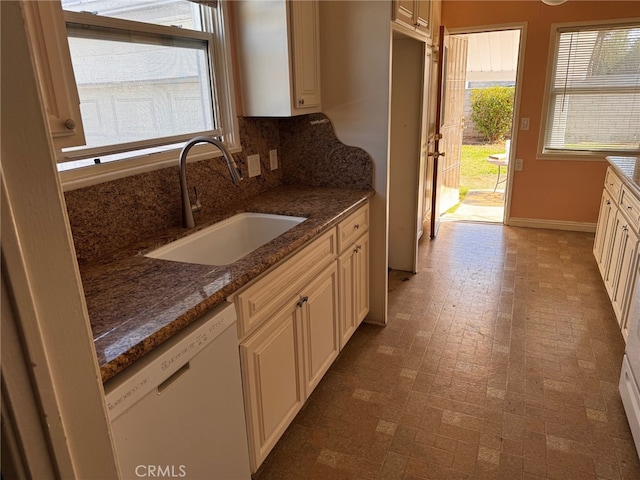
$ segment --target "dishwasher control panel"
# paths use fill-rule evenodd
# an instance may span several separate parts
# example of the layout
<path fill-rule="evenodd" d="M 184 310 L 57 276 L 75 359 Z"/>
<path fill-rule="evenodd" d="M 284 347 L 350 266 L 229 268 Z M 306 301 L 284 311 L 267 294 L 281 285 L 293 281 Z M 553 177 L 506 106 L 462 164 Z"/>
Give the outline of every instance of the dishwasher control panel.
<path fill-rule="evenodd" d="M 113 421 L 133 404 L 155 389 L 159 394 L 184 372 L 188 370 L 190 360 L 211 343 L 223 332 L 230 327 L 235 328 L 236 314 L 234 305 L 226 303 L 216 307 L 133 364 L 104 385 L 107 408 L 110 420 Z"/>

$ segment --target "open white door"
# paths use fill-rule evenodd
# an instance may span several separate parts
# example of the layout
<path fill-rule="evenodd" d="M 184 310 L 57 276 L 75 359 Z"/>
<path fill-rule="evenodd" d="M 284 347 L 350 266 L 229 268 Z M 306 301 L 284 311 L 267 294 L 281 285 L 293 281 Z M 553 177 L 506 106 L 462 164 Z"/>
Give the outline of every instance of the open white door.
<path fill-rule="evenodd" d="M 440 46 L 438 54 L 438 87 L 437 92 L 435 145 L 433 154 L 433 182 L 432 195 L 431 238 L 435 238 L 439 227 L 440 215 L 457 203 L 459 199 L 459 188 L 462 136 L 464 124 L 463 110 L 464 103 L 467 47 L 466 39 L 450 36 L 445 26 L 440 26 Z"/>

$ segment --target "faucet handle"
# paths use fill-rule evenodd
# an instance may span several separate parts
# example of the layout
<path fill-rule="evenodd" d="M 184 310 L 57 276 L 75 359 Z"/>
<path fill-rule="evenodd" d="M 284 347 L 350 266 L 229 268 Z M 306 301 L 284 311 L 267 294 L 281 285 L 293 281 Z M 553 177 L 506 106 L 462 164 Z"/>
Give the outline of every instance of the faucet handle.
<path fill-rule="evenodd" d="M 200 211 L 202 207 L 202 205 L 199 199 L 197 188 L 197 187 L 194 186 L 195 202 L 196 203 L 191 204 L 191 209 L 193 213 Z"/>

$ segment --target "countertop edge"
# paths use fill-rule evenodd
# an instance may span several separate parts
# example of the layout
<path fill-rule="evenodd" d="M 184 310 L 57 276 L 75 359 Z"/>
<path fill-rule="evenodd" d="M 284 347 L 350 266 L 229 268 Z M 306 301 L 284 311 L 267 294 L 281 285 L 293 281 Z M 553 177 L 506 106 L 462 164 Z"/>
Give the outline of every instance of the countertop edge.
<path fill-rule="evenodd" d="M 132 282 L 136 281 L 135 274 L 128 271 L 129 263 L 141 269 L 143 276 L 147 271 L 157 274 L 154 270 L 172 267 L 173 269 L 180 267 L 184 277 L 190 275 L 198 278 L 193 284 L 185 286 L 183 291 L 176 292 L 176 296 L 188 297 L 191 290 L 198 290 L 198 298 L 179 308 L 167 301 L 166 311 L 163 311 L 164 320 L 157 325 L 148 319 L 154 314 L 144 312 L 127 317 L 112 329 L 97 335 L 92 320 L 92 325 L 102 382 L 106 382 L 205 314 L 209 310 L 222 303 L 235 293 L 285 261 L 320 235 L 336 225 L 342 220 L 370 199 L 374 194 L 374 190 L 348 191 L 353 198 L 347 201 L 348 205 L 332 213 L 323 212 L 322 220 L 311 225 L 309 229 L 292 237 L 289 243 L 272 248 L 270 252 L 266 249 L 254 264 L 249 261 L 240 261 L 228 268 L 230 280 L 218 288 L 207 284 L 207 272 L 212 271 L 211 278 L 220 272 L 209 267 L 172 262 L 144 257 L 138 252 L 124 259 L 125 267 L 121 267 L 120 276 Z M 99 281 L 88 290 L 94 292 L 94 297 L 107 297 L 99 289 Z M 107 261 L 95 270 L 108 272 L 117 261 L 111 264 Z M 127 332 L 143 336 L 130 347 L 131 339 L 127 338 Z M 123 350 L 112 358 L 106 358 L 104 352 L 111 350 Z M 98 311 L 98 301 L 94 298 L 94 302 L 88 301 L 88 306 L 92 305 L 94 314 Z M 149 305 L 150 310 L 162 310 L 162 305 Z M 308 190 L 317 193 L 320 189 L 311 186 Z M 265 203 L 264 211 L 268 214 L 269 206 Z M 141 332 L 146 328 L 151 332 L 147 335 Z M 112 278 L 104 272 L 102 278 Z M 89 308 L 91 318 L 97 316 L 92 314 L 92 308 Z M 303 211 L 305 206 L 301 205 L 298 210 Z M 122 329 L 121 338 L 116 333 Z M 256 211 L 255 207 L 248 210 L 244 211 Z M 209 292 L 206 288 L 216 288 Z M 153 240 L 148 245 L 155 245 Z M 118 318 L 114 312 L 112 317 Z M 117 308 L 117 302 L 112 305 Z"/>
<path fill-rule="evenodd" d="M 625 185 L 633 190 L 634 195 L 640 198 L 640 158 L 633 156 L 607 156 L 606 159 L 608 162 L 619 175 Z"/>

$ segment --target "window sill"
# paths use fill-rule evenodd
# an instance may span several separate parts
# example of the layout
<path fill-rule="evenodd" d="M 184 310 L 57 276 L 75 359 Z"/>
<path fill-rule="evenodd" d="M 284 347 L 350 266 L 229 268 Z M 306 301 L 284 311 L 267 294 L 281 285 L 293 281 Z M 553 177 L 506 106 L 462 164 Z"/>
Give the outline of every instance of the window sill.
<path fill-rule="evenodd" d="M 70 191 L 123 178 L 174 166 L 177 167 L 180 153 L 179 148 L 149 155 L 91 166 L 60 172 L 59 177 L 64 191 Z M 187 163 L 223 156 L 219 149 L 206 145 L 195 145 L 189 155 Z M 229 147 L 229 151 L 233 154 L 242 152 L 241 146 Z"/>
<path fill-rule="evenodd" d="M 538 160 L 553 161 L 597 161 L 605 162 L 607 156 L 614 155 L 620 156 L 625 155 L 621 153 L 599 152 L 582 153 L 572 152 L 547 152 L 545 153 L 537 153 L 536 158 Z M 633 155 L 633 153 L 629 153 L 628 155 Z"/>

